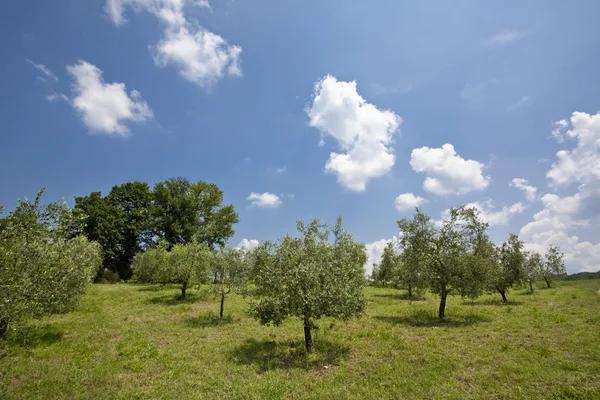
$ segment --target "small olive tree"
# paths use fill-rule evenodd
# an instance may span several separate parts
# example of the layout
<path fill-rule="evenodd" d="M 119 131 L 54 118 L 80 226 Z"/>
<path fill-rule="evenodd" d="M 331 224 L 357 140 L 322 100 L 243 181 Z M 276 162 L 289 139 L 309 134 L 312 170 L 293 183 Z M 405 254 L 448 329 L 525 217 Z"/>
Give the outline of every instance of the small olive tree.
<path fill-rule="evenodd" d="M 541 276 L 541 272 L 543 264 L 543 257 L 537 252 L 534 251 L 530 252 L 525 252 L 525 265 L 524 269 L 525 279 L 529 286 L 530 293 L 534 292 L 533 286 L 533 282 L 537 281 Z"/>
<path fill-rule="evenodd" d="M 277 243 L 266 242 L 255 250 L 255 298 L 250 307 L 250 313 L 263 324 L 280 325 L 287 317 L 297 317 L 303 321 L 306 351 L 310 354 L 313 350 L 311 330 L 315 327 L 315 321 L 323 317 L 332 317 L 346 320 L 359 315 L 364 311 L 365 303 L 362 292 L 365 283 L 364 268 L 366 257 L 364 245 L 355 242 L 351 235 L 342 228 L 341 216 L 333 227 L 321 224 L 318 219 L 313 219 L 307 224 L 301 221 L 296 222 L 301 237 L 286 236 Z M 333 242 L 328 241 L 332 230 Z"/>
<path fill-rule="evenodd" d="M 388 242 L 383 251 L 381 261 L 378 266 L 377 271 L 377 280 L 382 286 L 386 286 L 397 283 L 398 279 L 399 268 L 399 259 L 398 255 L 395 250 L 393 242 Z"/>
<path fill-rule="evenodd" d="M 523 252 L 523 242 L 519 240 L 518 235 L 510 233 L 508 240 L 499 247 L 497 253 L 497 262 L 495 262 L 490 275 L 490 289 L 499 293 L 505 303 L 508 301 L 506 295 L 507 291 L 513 286 L 522 283 L 525 278 L 525 268 L 526 258 Z"/>
<path fill-rule="evenodd" d="M 429 217 L 422 213 L 418 207 L 412 219 L 405 218 L 397 222 L 399 228 L 401 232 L 399 243 L 402 250 L 398 257 L 398 277 L 399 281 L 407 285 L 409 298 L 413 298 L 413 290 L 419 294 L 424 291 L 427 286 L 426 276 L 427 277 L 426 269 L 431 259 L 434 230 L 430 222 Z"/>
<path fill-rule="evenodd" d="M 551 282 L 557 277 L 561 275 L 566 273 L 566 270 L 564 260 L 564 254 L 560 252 L 559 248 L 555 246 L 551 245 L 548 248 L 544 258 L 541 271 L 542 276 L 546 283 L 548 288 L 551 288 Z"/>
<path fill-rule="evenodd" d="M 161 242 L 157 247 L 151 248 L 142 253 L 138 253 L 135 257 L 133 266 L 134 270 L 133 276 L 135 281 L 149 283 L 158 283 L 162 284 L 171 283 L 181 284 L 181 299 L 185 299 L 187 292 L 187 288 L 194 283 L 202 283 L 206 281 L 210 259 L 210 250 L 205 246 L 199 243 L 195 242 L 182 243 L 172 246 L 169 252 L 169 244 L 165 242 Z"/>
<path fill-rule="evenodd" d="M 30 318 L 35 318 L 50 314 L 66 312 L 75 308 L 101 265 L 102 260 L 99 245 L 80 236 L 71 237 L 76 233 L 76 223 L 70 210 L 64 201 L 40 205 L 43 189 L 38 194 L 33 202 L 28 200 L 20 201 L 16 209 L 3 219 L 0 231 L 0 338 L 6 334 L 11 325 Z"/>
<path fill-rule="evenodd" d="M 246 289 L 250 275 L 250 254 L 240 249 L 226 248 L 221 251 L 212 254 L 210 262 L 211 276 L 214 277 L 212 286 L 214 294 L 220 296 L 220 301 L 219 318 L 222 320 L 224 316 L 224 309 L 225 299 L 227 295 L 233 292 L 243 293 Z"/>

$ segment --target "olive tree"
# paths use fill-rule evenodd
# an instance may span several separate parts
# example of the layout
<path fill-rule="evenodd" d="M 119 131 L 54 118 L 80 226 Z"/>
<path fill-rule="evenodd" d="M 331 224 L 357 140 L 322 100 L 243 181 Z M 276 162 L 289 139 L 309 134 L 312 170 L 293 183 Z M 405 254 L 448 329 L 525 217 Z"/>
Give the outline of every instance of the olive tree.
<path fill-rule="evenodd" d="M 194 283 L 201 283 L 205 281 L 207 276 L 210 259 L 210 250 L 205 246 L 196 242 L 182 243 L 174 245 L 169 252 L 169 244 L 163 241 L 157 247 L 151 248 L 142 253 L 138 253 L 135 257 L 134 262 L 134 278 L 137 282 L 156 283 L 166 284 L 167 283 L 175 283 L 181 285 L 181 299 L 185 299 L 188 286 Z"/>
<path fill-rule="evenodd" d="M 564 260 L 564 254 L 560 252 L 559 248 L 555 246 L 551 245 L 548 248 L 544 258 L 544 262 L 542 264 L 541 274 L 546 283 L 548 288 L 551 288 L 551 284 L 552 280 L 561 275 L 566 273 L 566 270 Z"/>
<path fill-rule="evenodd" d="M 448 294 L 456 292 L 466 297 L 474 298 L 480 295 L 484 289 L 487 281 L 492 245 L 487 235 L 488 224 L 480 219 L 479 212 L 474 208 L 467 208 L 463 206 L 451 208 L 448 213 L 448 217 L 441 222 L 441 227 L 435 230 L 428 217 L 424 215 L 417 215 L 422 221 L 419 228 L 421 234 L 429 239 L 432 247 L 423 249 L 430 252 L 427 260 L 426 277 L 429 289 L 440 296 L 438 315 L 439 319 L 444 319 L 446 303 Z M 421 210 L 417 210 L 417 214 L 421 214 Z"/>
<path fill-rule="evenodd" d="M 378 282 L 380 282 L 382 286 L 386 286 L 397 282 L 398 278 L 399 257 L 394 248 L 394 244 L 390 241 L 385 247 L 383 251 L 381 261 L 378 265 L 376 278 Z"/>
<path fill-rule="evenodd" d="M 518 235 L 510 233 L 508 240 L 500 245 L 497 252 L 497 259 L 491 271 L 490 278 L 490 289 L 499 293 L 505 303 L 508 301 L 506 295 L 508 289 L 514 285 L 522 283 L 525 278 L 525 266 L 526 258 L 523 252 L 523 242 L 519 240 Z"/>
<path fill-rule="evenodd" d="M 398 279 L 403 283 L 407 285 L 409 298 L 413 298 L 413 290 L 420 294 L 427 286 L 426 277 L 426 269 L 431 259 L 432 248 L 431 248 L 434 235 L 434 230 L 429 218 L 417 208 L 415 213 L 412 219 L 405 218 L 397 222 L 401 235 L 399 242 L 401 249 L 398 262 Z"/>
<path fill-rule="evenodd" d="M 362 313 L 365 306 L 362 290 L 365 283 L 363 267 L 367 259 L 364 245 L 355 242 L 351 235 L 342 228 L 341 216 L 333 227 L 322 224 L 318 219 L 313 219 L 307 224 L 301 221 L 296 222 L 301 237 L 285 236 L 276 243 L 267 242 L 255 249 L 255 299 L 251 302 L 250 313 L 263 324 L 280 325 L 287 317 L 296 317 L 303 321 L 306 351 L 310 354 L 313 350 L 311 330 L 316 326 L 315 321 L 323 317 L 332 317 L 347 320 Z M 333 242 L 328 241 L 333 232 Z"/>
<path fill-rule="evenodd" d="M 250 267 L 249 262 L 249 254 L 239 249 L 225 248 L 219 252 L 212 253 L 210 264 L 211 274 L 214 278 L 212 286 L 213 292 L 220 297 L 220 301 L 219 318 L 223 320 L 225 299 L 227 295 L 233 292 L 242 292 L 246 289 L 249 278 Z"/>
<path fill-rule="evenodd" d="M 15 210 L 4 219 L 0 233 L 0 338 L 6 333 L 11 325 L 20 321 L 55 313 L 67 312 L 75 308 L 102 262 L 101 252 L 98 244 L 80 236 L 71 238 L 74 221 L 72 212 L 63 201 L 40 205 L 43 189 L 38 194 L 33 202 L 28 200 L 20 201 Z"/>
<path fill-rule="evenodd" d="M 533 282 L 540 278 L 543 264 L 543 259 L 541 255 L 535 251 L 530 252 L 525 252 L 525 262 L 524 271 L 525 279 L 529 286 L 530 293 L 534 292 L 533 286 Z"/>

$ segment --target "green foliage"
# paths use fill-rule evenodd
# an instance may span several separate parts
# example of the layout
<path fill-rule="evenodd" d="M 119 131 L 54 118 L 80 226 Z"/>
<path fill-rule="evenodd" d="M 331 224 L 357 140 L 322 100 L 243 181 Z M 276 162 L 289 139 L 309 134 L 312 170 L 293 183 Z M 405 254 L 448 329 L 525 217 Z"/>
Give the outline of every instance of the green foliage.
<path fill-rule="evenodd" d="M 546 283 L 548 288 L 550 288 L 552 281 L 558 277 L 566 274 L 566 270 L 564 262 L 564 256 L 556 246 L 550 245 L 548 248 L 544 258 L 544 261 L 542 265 L 541 273 Z"/>
<path fill-rule="evenodd" d="M 280 325 L 287 317 L 296 317 L 301 319 L 304 325 L 306 350 L 312 353 L 312 342 L 311 329 L 315 328 L 314 321 L 327 316 L 346 320 L 361 314 L 366 306 L 361 290 L 365 282 L 363 265 L 367 259 L 364 246 L 355 242 L 351 235 L 343 230 L 341 217 L 335 226 L 331 228 L 314 219 L 308 224 L 298 221 L 297 228 L 302 237 L 285 236 L 277 243 L 264 243 L 255 250 L 255 298 L 250 307 L 250 313 L 263 324 Z M 328 242 L 331 231 L 334 237 L 333 243 Z"/>
<path fill-rule="evenodd" d="M 177 244 L 169 250 L 169 245 L 166 241 L 162 241 L 156 246 L 136 255 L 134 259 L 134 272 L 133 277 L 136 282 L 145 283 L 158 283 L 162 284 L 173 283 L 181 284 L 181 298 L 185 299 L 187 289 L 191 284 L 206 283 L 210 259 L 210 250 L 202 244 L 195 242 Z"/>
<path fill-rule="evenodd" d="M 543 264 L 543 258 L 538 252 L 532 251 L 530 252 L 525 252 L 525 261 L 524 272 L 525 280 L 529 285 L 530 293 L 533 293 L 533 282 L 534 282 L 542 278 L 541 272 Z"/>
<path fill-rule="evenodd" d="M 519 240 L 518 235 L 510 233 L 508 240 L 499 247 L 497 254 L 497 262 L 494 262 L 494 266 L 491 270 L 490 279 L 490 289 L 501 294 L 503 301 L 507 302 L 506 293 L 513 285 L 521 284 L 525 279 L 527 274 L 525 270 L 527 259 L 523 251 L 523 242 Z"/>
<path fill-rule="evenodd" d="M 224 305 L 226 296 L 231 293 L 245 293 L 250 276 L 251 266 L 251 257 L 249 253 L 239 249 L 235 249 L 227 247 L 220 251 L 212 253 L 210 260 L 210 270 L 212 277 L 212 292 L 220 297 L 220 306 L 219 319 L 223 320 L 224 314 Z"/>
<path fill-rule="evenodd" d="M 34 202 L 28 200 L 20 201 L 17 207 L 4 221 L 4 229 L 0 231 L 0 338 L 12 324 L 33 317 L 40 317 L 48 314 L 65 312 L 74 308 L 101 264 L 100 246 L 96 243 L 87 241 L 83 236 L 69 239 L 75 219 L 66 204 L 62 201 L 51 203 L 45 206 L 39 205 L 43 190 L 38 193 Z"/>
<path fill-rule="evenodd" d="M 399 228 L 401 232 L 400 245 L 402 251 L 399 256 L 398 265 L 398 277 L 399 281 L 407 286 L 410 298 L 415 290 L 420 295 L 427 286 L 427 269 L 430 262 L 431 264 L 432 244 L 435 235 L 435 231 L 429 217 L 423 213 L 418 207 L 412 219 L 405 218 L 397 222 Z"/>
<path fill-rule="evenodd" d="M 200 181 L 191 184 L 186 178 L 177 177 L 156 184 L 153 191 L 155 210 L 155 220 L 154 233 L 172 244 L 184 243 L 195 240 L 213 249 L 217 246 L 224 246 L 227 239 L 234 235 L 233 225 L 240 221 L 232 205 L 223 206 L 223 193 L 217 185 Z"/>
<path fill-rule="evenodd" d="M 380 264 L 378 266 L 377 270 L 373 269 L 376 274 L 374 276 L 375 280 L 383 286 L 397 283 L 398 275 L 399 271 L 398 270 L 400 260 L 393 246 L 393 242 L 389 242 L 384 249 L 381 260 Z"/>

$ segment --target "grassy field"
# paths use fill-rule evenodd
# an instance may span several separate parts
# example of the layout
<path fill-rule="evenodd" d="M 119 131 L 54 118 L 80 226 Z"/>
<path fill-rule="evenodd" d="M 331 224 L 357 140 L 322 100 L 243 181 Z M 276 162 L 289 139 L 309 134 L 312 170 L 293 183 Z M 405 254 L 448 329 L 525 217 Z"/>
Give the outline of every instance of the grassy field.
<path fill-rule="evenodd" d="M 299 320 L 289 320 L 280 327 L 264 327 L 245 315 L 246 301 L 233 295 L 226 304 L 227 320 L 220 323 L 214 317 L 218 310 L 217 300 L 192 291 L 186 302 L 177 301 L 178 288 L 121 284 L 92 286 L 77 311 L 31 323 L 20 335 L 14 335 L 0 346 L 0 399 L 192 399 L 349 398 L 506 399 L 567 398 L 600 399 L 600 280 L 559 282 L 556 289 L 537 290 L 534 295 L 527 295 L 524 290 L 511 290 L 508 305 L 501 304 L 499 295 L 487 295 L 473 302 L 452 296 L 447 307 L 448 322 L 440 323 L 436 321 L 437 301 L 433 295 L 419 301 L 408 301 L 403 290 L 367 288 L 368 309 L 365 317 L 345 323 L 322 319 L 315 334 L 315 354 L 306 356 L 303 346 L 303 330 Z"/>

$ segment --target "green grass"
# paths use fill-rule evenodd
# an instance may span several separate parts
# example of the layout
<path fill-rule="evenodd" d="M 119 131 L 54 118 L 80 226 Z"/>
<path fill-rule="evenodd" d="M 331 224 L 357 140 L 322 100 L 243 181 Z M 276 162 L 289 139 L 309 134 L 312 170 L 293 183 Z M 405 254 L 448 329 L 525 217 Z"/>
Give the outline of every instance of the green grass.
<path fill-rule="evenodd" d="M 531 296 L 523 290 L 511 290 L 508 305 L 502 304 L 498 295 L 487 295 L 473 302 L 454 297 L 449 299 L 446 323 L 436 321 L 437 299 L 431 295 L 420 301 L 408 301 L 401 290 L 365 288 L 368 305 L 366 316 L 346 323 L 326 319 L 319 321 L 319 328 L 315 333 L 315 354 L 306 356 L 303 346 L 303 332 L 300 320 L 288 320 L 280 327 L 261 326 L 245 314 L 247 306 L 243 297 L 231 296 L 226 303 L 227 319 L 218 321 L 218 300 L 192 292 L 185 302 L 177 301 L 178 288 L 134 285 L 93 285 L 76 312 L 35 321 L 0 345 L 0 399 L 246 399 L 295 398 L 334 399 L 347 398 L 506 399 L 567 398 L 600 399 L 600 281 L 559 282 L 556 289 L 538 290 Z"/>

